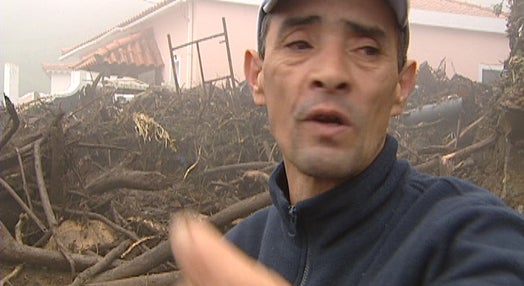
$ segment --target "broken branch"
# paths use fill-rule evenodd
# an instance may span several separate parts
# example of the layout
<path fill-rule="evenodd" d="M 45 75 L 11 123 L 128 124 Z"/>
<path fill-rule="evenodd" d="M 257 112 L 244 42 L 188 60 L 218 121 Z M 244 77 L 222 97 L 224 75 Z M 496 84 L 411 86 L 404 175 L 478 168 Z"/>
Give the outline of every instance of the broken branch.
<path fill-rule="evenodd" d="M 47 228 L 41 221 L 34 213 L 23 201 L 18 195 L 15 190 L 13 190 L 9 184 L 1 178 L 0 179 L 0 183 L 4 188 L 11 196 L 22 208 L 30 216 L 40 229 L 44 233 L 48 231 Z"/>
<path fill-rule="evenodd" d="M 96 282 L 114 280 L 143 274 L 164 262 L 172 258 L 169 242 L 165 240 L 156 245 L 156 247 L 132 260 L 120 266 L 110 270 L 100 275 L 93 280 Z M 265 206 L 269 205 L 270 201 L 270 197 L 268 192 L 264 192 L 234 204 L 227 208 L 208 218 L 208 220 L 220 228 L 236 219 L 243 217 Z"/>
<path fill-rule="evenodd" d="M 58 223 L 55 217 L 49 198 L 47 190 L 43 176 L 43 171 L 41 165 L 41 156 L 40 147 L 42 140 L 41 138 L 35 142 L 34 147 L 34 157 L 35 170 L 39 192 L 42 204 L 46 218 L 52 234 L 56 242 L 58 248 L 64 257 L 68 261 L 73 277 L 76 271 L 74 261 L 72 258 L 67 252 L 65 248 L 58 235 L 57 229 Z"/>
<path fill-rule="evenodd" d="M 129 246 L 130 242 L 129 240 L 125 240 L 118 246 L 113 249 L 102 259 L 94 265 L 88 268 L 78 275 L 70 286 L 79 286 L 83 285 L 95 275 L 100 272 L 104 270 L 111 265 L 111 263 L 117 259 L 126 249 Z"/>
<path fill-rule="evenodd" d="M 150 172 L 131 170 L 117 168 L 109 171 L 103 174 L 87 185 L 86 188 L 87 192 L 91 194 L 100 193 L 120 188 L 125 188 L 147 190 L 157 190 L 162 189 L 168 186 L 165 176 L 159 172 Z"/>
<path fill-rule="evenodd" d="M 437 157 L 424 163 L 415 166 L 416 169 L 423 172 L 426 172 L 442 164 L 443 165 L 448 161 L 452 159 L 461 159 L 477 151 L 489 146 L 494 143 L 497 137 L 497 133 L 493 133 L 487 138 L 479 142 L 473 144 L 455 152 L 439 157 Z"/>
<path fill-rule="evenodd" d="M 180 282 L 182 279 L 179 271 L 168 272 L 155 274 L 150 274 L 142 276 L 138 276 L 122 279 L 109 281 L 89 283 L 85 286 L 136 286 L 149 285 L 162 286 L 181 285 L 176 282 Z"/>
<path fill-rule="evenodd" d="M 0 150 L 4 147 L 14 134 L 17 130 L 20 124 L 20 121 L 16 111 L 13 104 L 10 100 L 9 97 L 8 98 L 4 92 L 4 99 L 6 104 L 6 108 L 8 113 L 11 117 L 12 123 L 10 127 L 3 135 L 0 139 Z"/>
<path fill-rule="evenodd" d="M 220 172 L 232 171 L 233 170 L 252 169 L 256 169 L 265 168 L 270 166 L 274 166 L 277 164 L 274 162 L 250 162 L 246 163 L 242 163 L 217 167 L 208 169 L 204 171 L 203 172 L 204 175 L 209 175 Z"/>

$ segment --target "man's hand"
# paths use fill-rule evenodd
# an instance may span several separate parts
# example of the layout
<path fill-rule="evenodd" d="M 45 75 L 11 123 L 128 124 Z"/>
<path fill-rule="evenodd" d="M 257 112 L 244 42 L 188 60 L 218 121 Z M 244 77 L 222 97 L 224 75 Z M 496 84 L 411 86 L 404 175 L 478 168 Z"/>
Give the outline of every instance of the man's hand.
<path fill-rule="evenodd" d="M 243 253 L 234 246 L 222 238 L 222 236 L 211 224 L 205 221 L 192 218 L 190 214 L 178 214 L 172 221 L 170 228 L 170 238 L 171 248 L 176 259 L 178 265 L 183 272 L 185 280 L 189 285 L 198 286 L 206 286 L 210 285 L 219 286 L 242 286 L 249 285 L 272 286 L 290 286 L 288 282 L 276 273 L 263 266 Z"/>

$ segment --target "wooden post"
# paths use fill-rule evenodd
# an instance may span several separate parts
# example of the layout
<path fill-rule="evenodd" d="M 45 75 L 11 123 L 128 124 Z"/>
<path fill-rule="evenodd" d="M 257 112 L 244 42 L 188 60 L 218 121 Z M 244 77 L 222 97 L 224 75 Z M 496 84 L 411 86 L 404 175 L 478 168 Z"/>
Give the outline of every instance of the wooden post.
<path fill-rule="evenodd" d="M 200 46 L 198 41 L 194 44 L 196 44 L 198 59 L 199 66 L 201 77 L 202 82 L 202 86 L 204 93 L 204 95 L 207 95 L 206 88 L 206 83 L 204 75 L 203 67 L 202 62 L 200 50 Z"/>
<path fill-rule="evenodd" d="M 227 31 L 227 27 L 225 17 L 222 17 L 223 28 L 225 40 L 227 56 L 229 65 L 229 68 L 231 80 L 231 85 L 234 89 L 236 87 L 233 69 L 231 53 L 229 43 L 228 35 Z"/>
<path fill-rule="evenodd" d="M 180 96 L 180 88 L 176 71 L 176 67 L 174 59 L 173 49 L 171 39 L 170 34 L 167 35 L 168 40 L 170 55 L 170 59 L 172 68 L 172 72 L 174 77 L 176 91 Z"/>

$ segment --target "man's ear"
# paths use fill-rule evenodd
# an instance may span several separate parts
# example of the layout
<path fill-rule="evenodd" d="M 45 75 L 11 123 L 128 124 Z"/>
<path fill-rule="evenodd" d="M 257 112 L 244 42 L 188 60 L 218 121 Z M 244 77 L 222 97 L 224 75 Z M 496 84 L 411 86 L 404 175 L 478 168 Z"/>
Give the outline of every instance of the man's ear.
<path fill-rule="evenodd" d="M 401 114 L 408 97 L 414 87 L 416 82 L 417 68 L 417 62 L 410 60 L 406 62 L 399 75 L 399 80 L 397 90 L 395 97 L 395 101 L 392 107 L 391 112 L 391 116 L 396 116 Z"/>
<path fill-rule="evenodd" d="M 265 105 L 265 98 L 263 86 L 262 61 L 260 57 L 258 52 L 254 50 L 248 50 L 245 52 L 244 67 L 244 71 L 246 79 L 250 87 L 255 104 L 261 106 Z"/>

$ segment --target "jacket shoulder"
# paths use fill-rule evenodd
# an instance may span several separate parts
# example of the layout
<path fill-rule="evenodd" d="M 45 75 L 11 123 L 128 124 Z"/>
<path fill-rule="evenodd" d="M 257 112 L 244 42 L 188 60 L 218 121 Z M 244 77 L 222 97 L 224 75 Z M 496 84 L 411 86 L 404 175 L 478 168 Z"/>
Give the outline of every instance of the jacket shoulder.
<path fill-rule="evenodd" d="M 265 231 L 270 211 L 275 207 L 270 205 L 270 207 L 259 210 L 246 218 L 226 233 L 225 238 L 241 249 L 253 258 L 257 258 L 261 243 L 261 239 Z"/>

